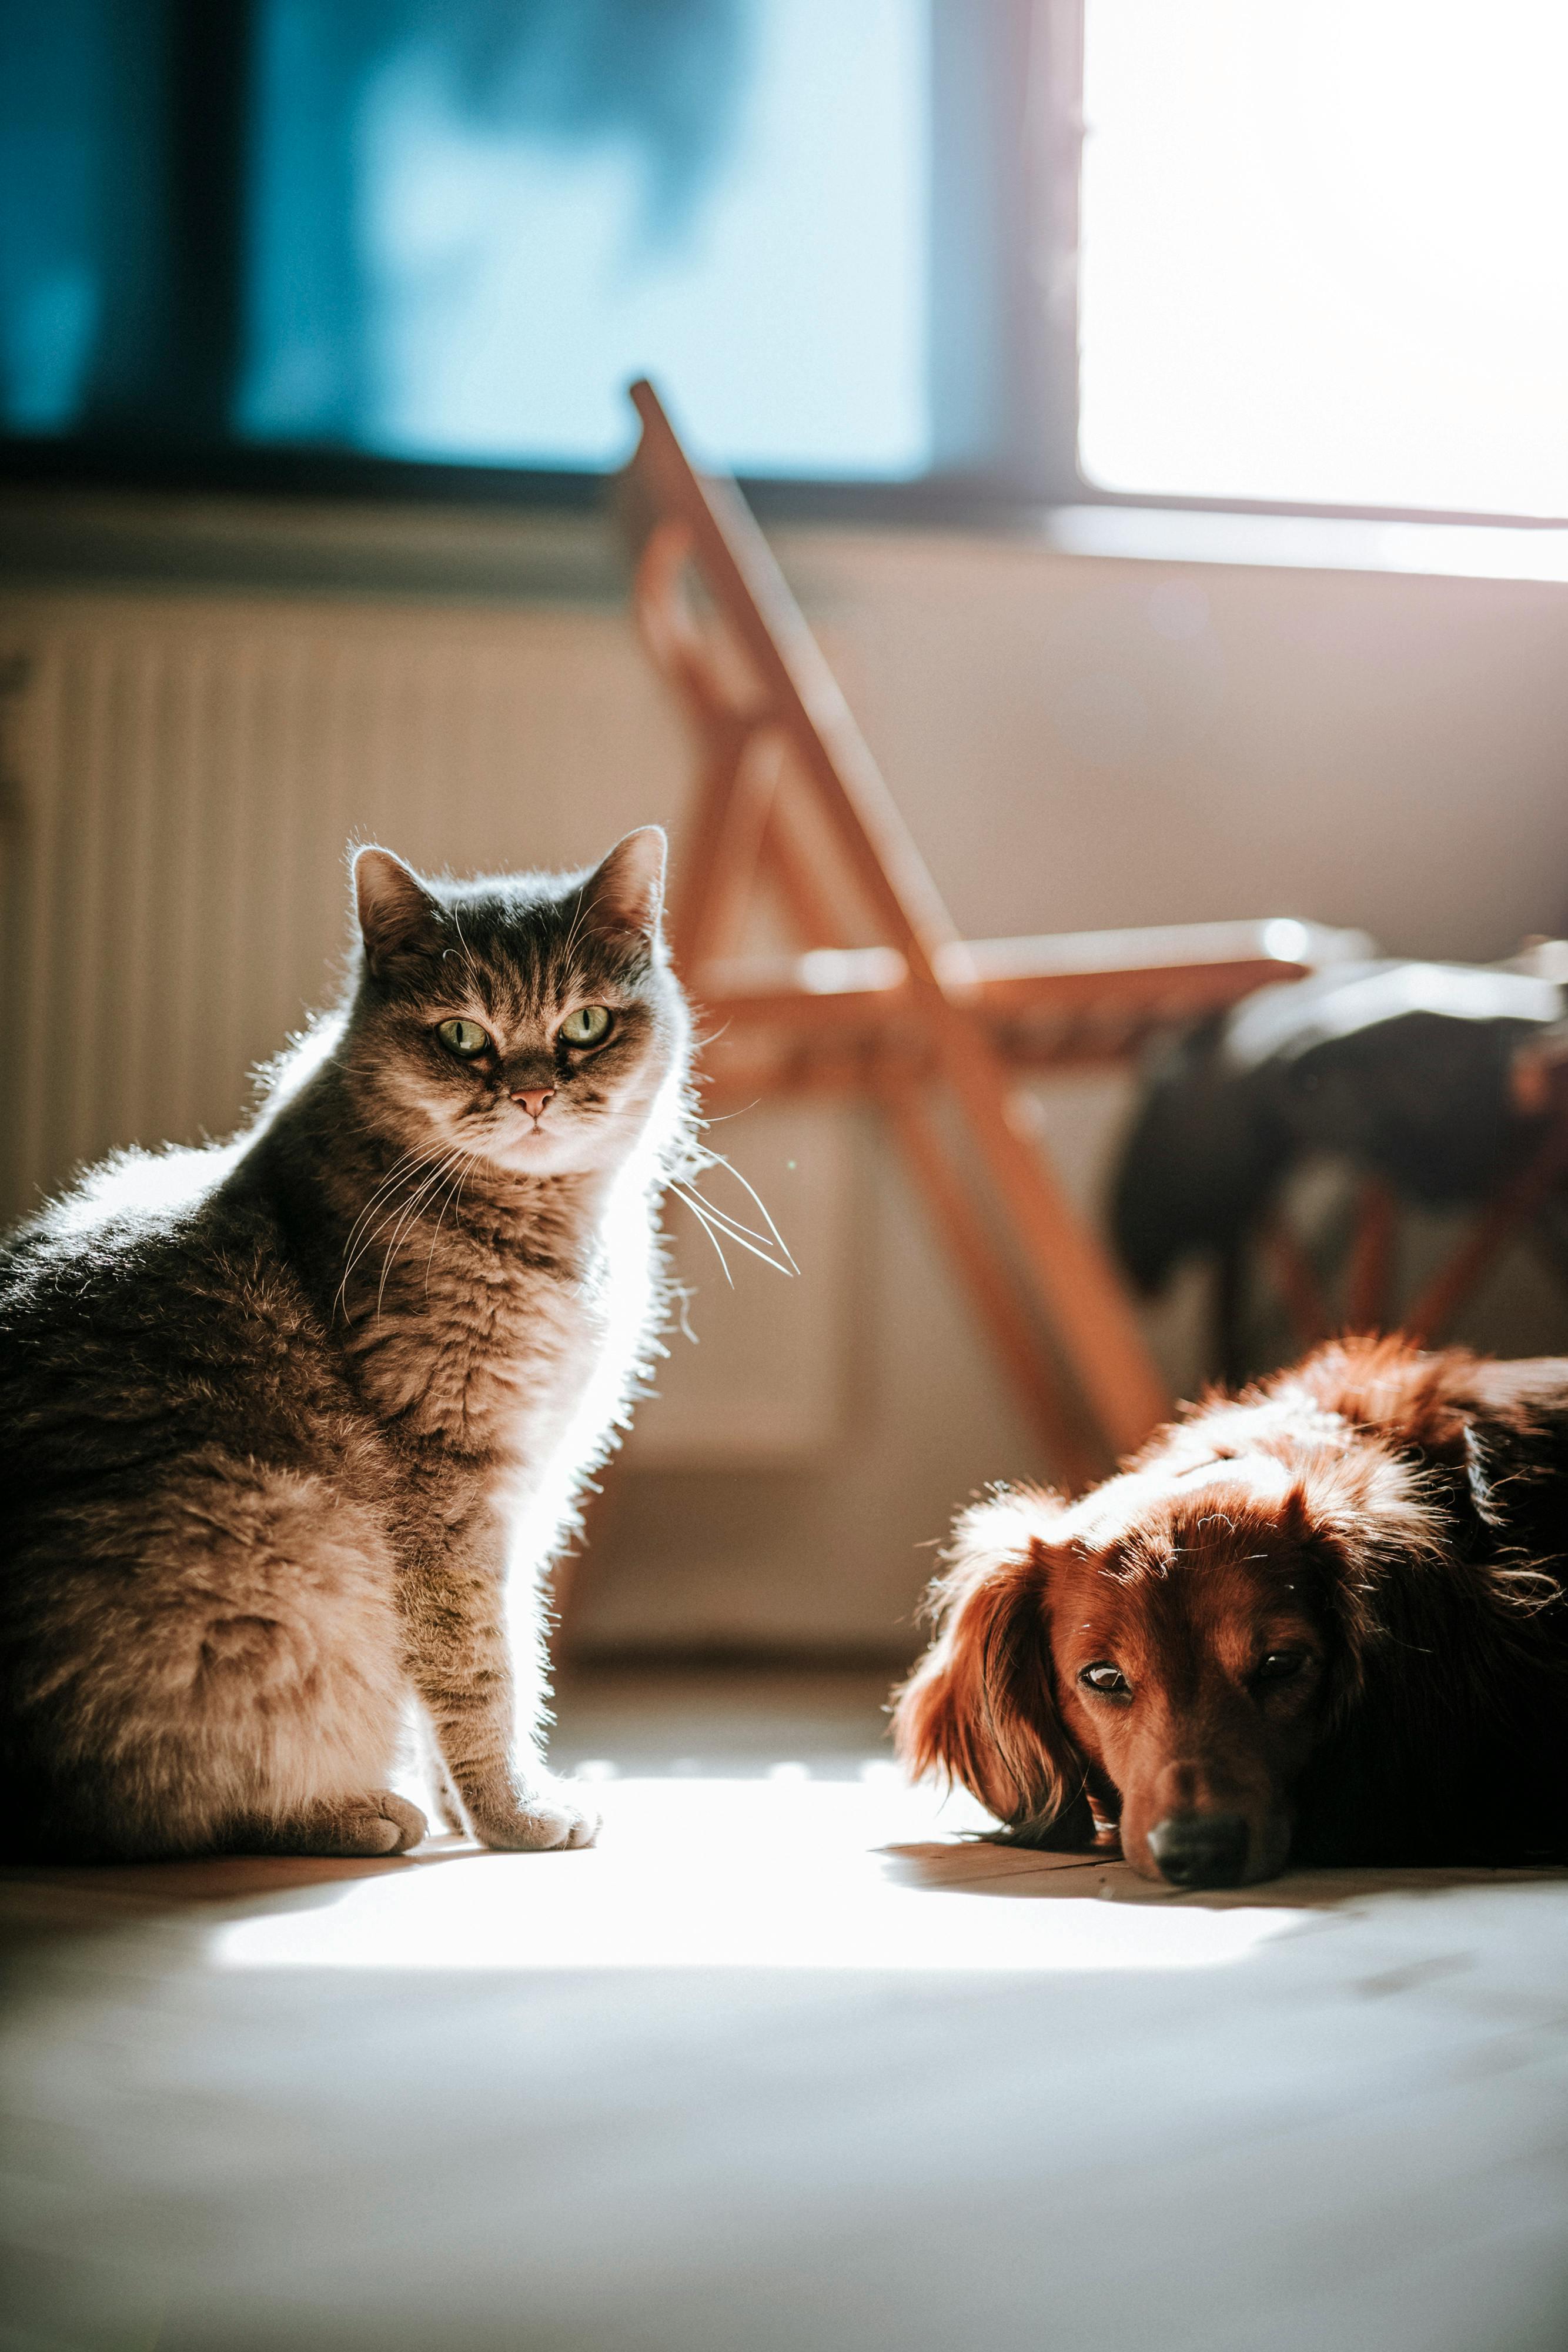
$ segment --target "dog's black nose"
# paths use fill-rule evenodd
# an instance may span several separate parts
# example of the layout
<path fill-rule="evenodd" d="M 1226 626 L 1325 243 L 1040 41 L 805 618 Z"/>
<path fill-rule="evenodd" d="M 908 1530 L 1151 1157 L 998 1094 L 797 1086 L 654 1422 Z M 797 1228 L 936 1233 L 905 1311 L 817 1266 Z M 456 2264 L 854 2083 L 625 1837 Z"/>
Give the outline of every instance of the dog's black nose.
<path fill-rule="evenodd" d="M 1164 1877 L 1181 1888 L 1235 1885 L 1241 1880 L 1247 1861 L 1249 1832 L 1246 1819 L 1236 1813 L 1169 1814 L 1149 1832 L 1147 1844 Z"/>

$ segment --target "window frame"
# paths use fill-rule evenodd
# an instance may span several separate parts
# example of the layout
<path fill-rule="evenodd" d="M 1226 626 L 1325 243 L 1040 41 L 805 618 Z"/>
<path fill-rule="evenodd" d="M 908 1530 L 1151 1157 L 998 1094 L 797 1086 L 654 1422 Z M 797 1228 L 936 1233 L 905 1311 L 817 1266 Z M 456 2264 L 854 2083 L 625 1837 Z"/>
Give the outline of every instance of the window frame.
<path fill-rule="evenodd" d="M 1272 518 L 1464 526 L 1521 530 L 1562 530 L 1568 516 L 1532 516 L 1471 509 L 1218 497 L 1110 489 L 1089 479 L 1079 467 L 1079 220 L 1082 154 L 1085 133 L 1083 101 L 1085 0 L 1036 0 L 1037 41 L 1050 59 L 1040 86 L 1039 218 L 1044 241 L 1040 277 L 1046 289 L 1044 331 L 1051 350 L 1045 371 L 1049 392 L 1043 413 L 1049 505 Z"/>
<path fill-rule="evenodd" d="M 1041 345 L 1030 324 L 1034 153 L 1029 134 L 1038 0 L 966 0 L 962 11 L 931 0 L 933 172 L 928 215 L 934 329 L 929 373 L 936 446 L 969 436 L 977 454 L 943 461 L 914 480 L 742 475 L 742 487 L 760 514 L 778 520 L 942 520 L 1039 505 L 1046 485 L 1045 460 L 1030 411 Z M 16 487 L 196 494 L 569 513 L 600 505 L 613 470 L 396 458 L 339 446 L 236 441 L 214 425 L 208 431 L 150 434 L 92 427 L 60 435 L 0 435 L 0 480 Z M 248 95 L 244 59 L 254 53 L 254 0 L 158 0 L 167 44 L 163 89 L 170 113 L 159 167 L 168 184 L 147 200 L 168 207 L 169 283 L 157 289 L 170 348 L 153 362 L 162 372 L 195 360 L 204 321 L 237 368 L 241 202 Z M 213 410 L 222 395 L 206 365 L 197 397 Z M 679 383 L 661 385 L 679 420 Z M 955 425 L 936 410 L 974 410 Z"/>
<path fill-rule="evenodd" d="M 1561 530 L 1565 518 L 1110 490 L 1088 479 L 1078 466 L 1078 245 L 1085 0 L 966 0 L 963 11 L 932 0 L 933 177 L 930 201 L 935 408 L 950 396 L 984 413 L 974 446 L 984 454 L 904 480 L 742 474 L 741 488 L 765 520 L 1001 525 L 1064 507 Z M 243 496 L 256 499 L 567 514 L 599 508 L 615 471 L 393 458 L 340 447 L 99 433 L 0 436 L 0 483 L 18 488 Z M 187 336 L 193 300 L 214 305 L 233 346 L 238 299 L 237 187 L 243 168 L 244 84 L 235 61 L 250 31 L 254 0 L 163 0 L 177 52 L 172 84 L 185 94 L 189 139 L 177 160 L 186 219 L 198 222 L 173 301 Z M 988 379 L 954 392 L 942 376 L 956 351 Z M 228 110 L 208 105 L 199 68 L 214 74 Z M 987 283 L 976 291 L 975 253 L 987 256 Z M 970 168 L 982 140 L 991 163 L 987 173 Z M 679 422 L 679 383 L 662 384 Z"/>

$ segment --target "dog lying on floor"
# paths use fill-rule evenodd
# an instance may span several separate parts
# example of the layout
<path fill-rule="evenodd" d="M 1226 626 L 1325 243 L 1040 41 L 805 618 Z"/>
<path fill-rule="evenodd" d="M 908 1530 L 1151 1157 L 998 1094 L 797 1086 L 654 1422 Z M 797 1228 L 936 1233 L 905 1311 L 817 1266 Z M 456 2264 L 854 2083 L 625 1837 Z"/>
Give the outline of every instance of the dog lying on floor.
<path fill-rule="evenodd" d="M 936 1640 L 895 1701 L 894 1738 L 907 1764 L 962 1782 L 1024 1843 L 1121 1851 L 1137 1871 L 1186 1888 L 1250 1884 L 1295 1864 L 1496 1864 L 1568 1857 L 1568 1359 L 1496 1363 L 1454 1350 L 1425 1355 L 1396 1339 L 1336 1342 L 1237 1398 L 1212 1397 L 1159 1432 L 1124 1470 L 1072 1504 L 1043 1490 L 1002 1491 L 960 1516 L 947 1571 L 932 1589 Z"/>

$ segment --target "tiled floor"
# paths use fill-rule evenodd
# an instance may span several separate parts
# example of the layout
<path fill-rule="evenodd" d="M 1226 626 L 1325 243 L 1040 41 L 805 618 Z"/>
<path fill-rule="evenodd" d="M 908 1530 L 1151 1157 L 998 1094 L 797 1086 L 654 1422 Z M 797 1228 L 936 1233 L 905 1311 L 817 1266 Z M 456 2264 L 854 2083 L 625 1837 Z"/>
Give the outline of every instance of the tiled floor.
<path fill-rule="evenodd" d="M 1105 2347 L 1105 2352 L 1560 2352 L 1568 2340 L 1568 1874 L 1301 1875 L 1226 1897 L 1174 1897 L 1105 1864 L 975 1845 L 959 1810 L 903 1789 L 885 1759 L 873 1677 L 601 1675 L 565 1695 L 556 1756 L 591 1773 L 606 1819 L 592 1853 L 489 1857 L 448 1840 L 390 1865 L 248 1862 L 13 1876 L 5 2091 L 6 2345 L 112 2352 L 223 2352 L 225 2347 L 590 2347 L 600 2352 L 794 2352 L 794 2347 Z"/>

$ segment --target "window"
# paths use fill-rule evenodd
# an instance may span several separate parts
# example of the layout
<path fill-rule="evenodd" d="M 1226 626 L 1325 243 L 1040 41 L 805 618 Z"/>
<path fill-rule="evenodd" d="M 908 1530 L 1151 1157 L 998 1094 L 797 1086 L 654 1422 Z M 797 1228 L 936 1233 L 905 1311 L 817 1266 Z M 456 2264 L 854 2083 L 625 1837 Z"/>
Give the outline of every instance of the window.
<path fill-rule="evenodd" d="M 0 0 L 0 464 L 15 474 L 586 499 L 630 445 L 625 382 L 652 373 L 695 441 L 770 502 L 915 509 L 954 501 L 1242 504 L 1531 518 L 1568 518 L 1568 145 L 1558 131 L 1568 79 L 1568 8 L 1552 0 Z"/>
<path fill-rule="evenodd" d="M 251 176 L 249 301 L 235 425 L 246 439 L 311 442 L 337 436 L 389 457 L 591 468 L 619 462 L 628 440 L 624 383 L 647 373 L 675 385 L 695 436 L 746 473 L 905 478 L 930 469 L 924 215 L 929 164 L 927 32 L 925 0 L 757 0 L 749 6 L 562 0 L 503 11 L 481 0 L 405 13 L 329 0 L 267 0 L 259 11 Z M 301 105 L 300 91 L 331 92 L 330 102 Z"/>
<path fill-rule="evenodd" d="M 1082 364 L 1078 458 L 1085 481 L 1103 490 L 1171 498 L 1535 517 L 1568 517 L 1568 8 L 1552 0 L 1088 0 L 1084 27 L 1084 134 L 1079 268 Z"/>
<path fill-rule="evenodd" d="M 662 380 L 697 443 L 747 476 L 877 484 L 989 473 L 1005 436 L 1001 282 L 1016 138 L 995 136 L 1019 79 L 1006 53 L 1028 14 L 1009 0 L 949 12 L 930 0 L 0 0 L 0 88 L 8 166 L 0 263 L 0 415 L 14 442 L 100 453 L 135 467 L 329 457 L 572 476 L 618 464 L 630 444 L 625 383 L 645 372 Z"/>

